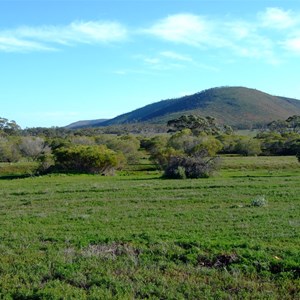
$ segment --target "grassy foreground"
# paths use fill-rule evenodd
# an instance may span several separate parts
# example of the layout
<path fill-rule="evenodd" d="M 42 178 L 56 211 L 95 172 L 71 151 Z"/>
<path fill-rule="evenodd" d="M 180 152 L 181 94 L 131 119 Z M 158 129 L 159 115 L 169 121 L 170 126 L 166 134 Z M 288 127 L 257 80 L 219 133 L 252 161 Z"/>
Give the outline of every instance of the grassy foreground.
<path fill-rule="evenodd" d="M 221 299 L 300 299 L 300 170 L 296 158 L 226 158 L 224 162 L 225 169 L 213 178 L 198 180 L 162 180 L 158 172 L 124 172 L 114 177 L 79 175 L 57 175 L 9 180 L 4 178 L 0 182 L 0 299 Z"/>

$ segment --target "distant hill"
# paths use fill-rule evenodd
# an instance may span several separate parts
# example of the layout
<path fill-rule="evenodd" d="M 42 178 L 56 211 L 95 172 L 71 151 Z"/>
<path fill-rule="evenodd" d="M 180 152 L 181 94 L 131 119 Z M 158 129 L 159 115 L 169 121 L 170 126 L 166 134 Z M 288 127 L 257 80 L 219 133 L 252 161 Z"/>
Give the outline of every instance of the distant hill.
<path fill-rule="evenodd" d="M 195 94 L 174 99 L 160 101 L 121 115 L 109 120 L 100 122 L 93 121 L 88 125 L 94 127 L 135 123 L 139 122 L 157 124 L 165 123 L 169 120 L 180 116 L 184 114 L 194 114 L 202 116 L 214 116 L 219 124 L 227 124 L 239 128 L 247 128 L 269 122 L 273 120 L 284 119 L 296 114 L 300 115 L 300 100 L 276 96 L 273 96 L 258 90 L 242 87 L 220 87 L 206 90 Z"/>
<path fill-rule="evenodd" d="M 89 128 L 88 127 L 100 126 L 98 125 L 105 121 L 108 121 L 108 119 L 98 119 L 96 120 L 84 120 L 75 122 L 70 124 L 66 126 L 65 127 L 65 128 L 70 129 Z"/>

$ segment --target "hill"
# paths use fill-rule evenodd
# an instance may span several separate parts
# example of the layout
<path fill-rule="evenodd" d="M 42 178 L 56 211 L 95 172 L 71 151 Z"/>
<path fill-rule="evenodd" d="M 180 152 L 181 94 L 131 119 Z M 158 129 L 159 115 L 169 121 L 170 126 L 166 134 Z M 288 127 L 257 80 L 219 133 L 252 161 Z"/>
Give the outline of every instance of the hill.
<path fill-rule="evenodd" d="M 165 123 L 169 120 L 180 116 L 184 114 L 194 114 L 204 116 L 212 116 L 216 118 L 218 123 L 231 125 L 237 128 L 247 128 L 267 123 L 273 120 L 285 119 L 292 115 L 300 114 L 300 101 L 295 99 L 273 96 L 258 90 L 242 87 L 220 87 L 210 89 L 191 95 L 179 98 L 160 101 L 121 115 L 109 120 L 98 123 L 94 121 L 89 125 L 95 127 L 102 126 L 126 124 L 142 122 L 146 123 L 159 124 Z"/>
<path fill-rule="evenodd" d="M 95 120 L 84 120 L 75 122 L 68 125 L 64 128 L 71 129 L 76 129 L 83 128 L 92 127 L 96 125 L 96 126 L 100 126 L 101 123 L 105 121 L 109 121 L 106 119 L 99 119 Z"/>

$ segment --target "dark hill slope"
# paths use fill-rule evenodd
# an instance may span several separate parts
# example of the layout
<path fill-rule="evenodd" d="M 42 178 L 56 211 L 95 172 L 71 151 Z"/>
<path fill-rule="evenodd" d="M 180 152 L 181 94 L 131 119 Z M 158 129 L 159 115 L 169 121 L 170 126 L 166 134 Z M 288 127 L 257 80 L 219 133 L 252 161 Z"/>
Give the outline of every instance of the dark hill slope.
<path fill-rule="evenodd" d="M 85 128 L 92 127 L 96 125 L 96 126 L 100 126 L 102 122 L 107 121 L 109 120 L 107 119 L 99 119 L 95 120 L 84 120 L 75 122 L 70 124 L 66 126 L 65 127 L 65 128 L 70 129 L 74 129 Z"/>
<path fill-rule="evenodd" d="M 273 96 L 257 90 L 243 87 L 223 87 L 219 88 L 214 88 L 191 95 L 180 98 L 160 101 L 146 106 L 104 122 L 94 124 L 91 126 L 104 126 L 140 122 L 159 123 L 163 123 L 173 118 L 186 114 L 195 114 L 205 116 L 209 115 L 215 117 L 220 124 L 227 124 L 238 127 L 248 127 L 256 124 L 260 124 L 279 119 L 285 119 L 291 115 L 300 114 L 300 101 L 288 98 Z"/>

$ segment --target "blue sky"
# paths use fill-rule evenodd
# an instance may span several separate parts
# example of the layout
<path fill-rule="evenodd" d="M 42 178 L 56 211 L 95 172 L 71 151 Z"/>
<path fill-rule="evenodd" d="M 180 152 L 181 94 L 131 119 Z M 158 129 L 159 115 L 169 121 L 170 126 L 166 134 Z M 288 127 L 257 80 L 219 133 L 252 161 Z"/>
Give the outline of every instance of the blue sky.
<path fill-rule="evenodd" d="M 198 92 L 204 89 L 220 86 L 242 86 L 259 89 L 271 94 L 300 99 L 299 71 L 300 67 L 300 1 L 226 0 L 138 0 L 134 1 L 120 0 L 80 0 L 52 1 L 0 0 L 0 95 L 1 107 L 0 116 L 16 121 L 23 128 L 61 126 L 80 120 L 110 118 L 154 102 Z"/>

